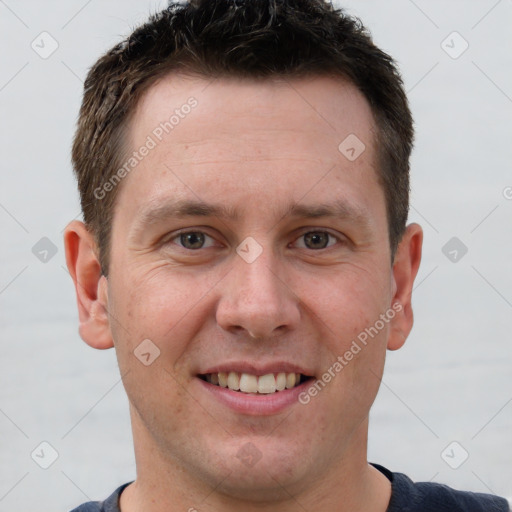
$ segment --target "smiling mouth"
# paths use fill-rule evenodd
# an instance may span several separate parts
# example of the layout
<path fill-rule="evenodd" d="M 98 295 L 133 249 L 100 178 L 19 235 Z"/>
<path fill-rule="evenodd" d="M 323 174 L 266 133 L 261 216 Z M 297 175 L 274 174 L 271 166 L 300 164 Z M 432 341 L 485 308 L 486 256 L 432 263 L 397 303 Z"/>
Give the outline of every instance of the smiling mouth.
<path fill-rule="evenodd" d="M 219 372 L 199 375 L 199 378 L 213 385 L 244 393 L 259 394 L 271 394 L 282 391 L 291 389 L 312 378 L 298 373 L 274 373 L 258 376 L 246 373 L 230 372 Z"/>

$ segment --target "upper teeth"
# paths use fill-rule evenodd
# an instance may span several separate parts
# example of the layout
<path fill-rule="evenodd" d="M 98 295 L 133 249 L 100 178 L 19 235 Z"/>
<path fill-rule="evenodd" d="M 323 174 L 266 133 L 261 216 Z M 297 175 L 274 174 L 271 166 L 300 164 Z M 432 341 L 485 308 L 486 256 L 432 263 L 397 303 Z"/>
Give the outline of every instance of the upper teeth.
<path fill-rule="evenodd" d="M 301 375 L 298 373 L 286 373 L 268 374 L 260 376 L 245 373 L 231 372 L 220 372 L 206 375 L 206 380 L 211 383 L 228 389 L 250 393 L 269 394 L 286 389 L 290 389 L 299 384 Z"/>

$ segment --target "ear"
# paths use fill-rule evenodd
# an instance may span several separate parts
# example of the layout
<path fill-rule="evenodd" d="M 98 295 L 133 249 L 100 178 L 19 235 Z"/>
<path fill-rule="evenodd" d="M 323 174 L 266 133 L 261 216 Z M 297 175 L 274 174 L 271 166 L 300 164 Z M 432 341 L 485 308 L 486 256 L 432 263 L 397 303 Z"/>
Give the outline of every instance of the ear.
<path fill-rule="evenodd" d="M 94 237 L 82 222 L 73 221 L 65 228 L 64 239 L 67 266 L 75 286 L 79 317 L 79 333 L 82 339 L 93 348 L 102 349 L 108 349 L 114 346 L 108 319 L 108 307 L 107 278 L 102 275 Z"/>
<path fill-rule="evenodd" d="M 414 281 L 417 274 L 421 259 L 423 236 L 422 228 L 417 224 L 410 224 L 407 228 L 397 249 L 393 265 L 392 280 L 393 293 L 392 304 L 392 308 L 396 313 L 391 323 L 391 327 L 387 347 L 390 350 L 396 350 L 402 347 L 413 326 L 413 314 L 411 302 L 411 298 Z"/>

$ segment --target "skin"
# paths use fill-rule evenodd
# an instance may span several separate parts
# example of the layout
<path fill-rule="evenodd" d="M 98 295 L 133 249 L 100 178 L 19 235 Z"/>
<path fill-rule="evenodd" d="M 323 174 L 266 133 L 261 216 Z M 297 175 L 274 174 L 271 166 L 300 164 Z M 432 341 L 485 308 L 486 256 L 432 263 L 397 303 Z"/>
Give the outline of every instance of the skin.
<path fill-rule="evenodd" d="M 329 77 L 259 82 L 222 78 L 212 81 L 173 74 L 153 85 L 139 103 L 131 127 L 129 145 L 138 149 L 157 126 L 193 96 L 199 104 L 121 182 L 112 223 L 112 245 L 108 278 L 101 275 L 94 238 L 78 220 L 70 223 L 65 232 L 67 264 L 76 286 L 81 336 L 93 348 L 115 348 L 130 405 L 138 478 L 121 496 L 122 512 L 183 510 L 220 511 L 288 511 L 300 509 L 330 511 L 386 511 L 391 492 L 390 482 L 367 462 L 368 415 L 381 381 L 386 351 L 401 348 L 412 327 L 411 291 L 421 258 L 422 230 L 416 223 L 408 226 L 392 264 L 384 195 L 377 177 L 373 118 L 367 101 L 350 83 Z M 289 361 L 319 379 L 365 328 L 372 326 L 394 304 L 402 307 L 355 357 L 305 406 L 297 401 L 275 414 L 238 413 L 212 397 L 196 375 L 215 365 L 239 361 L 261 364 Z M 177 200 L 191 200 L 225 206 L 237 214 L 234 219 L 217 216 L 166 216 L 141 225 L 145 210 Z M 291 205 L 316 206 L 341 200 L 348 206 L 344 215 L 305 217 L 289 215 Z M 367 146 L 353 163 L 340 153 L 337 146 L 352 132 Z M 160 357 L 146 367 L 132 353 L 144 339 L 149 339 L 160 349 Z M 235 248 L 249 236 L 257 241 L 263 252 L 250 264 L 240 257 Z M 192 249 L 181 246 L 178 229 L 205 233 L 206 248 Z M 237 456 L 239 450 L 250 442 L 262 457 L 251 467 Z M 329 243 L 325 249 L 310 245 L 304 235 L 313 231 Z"/>

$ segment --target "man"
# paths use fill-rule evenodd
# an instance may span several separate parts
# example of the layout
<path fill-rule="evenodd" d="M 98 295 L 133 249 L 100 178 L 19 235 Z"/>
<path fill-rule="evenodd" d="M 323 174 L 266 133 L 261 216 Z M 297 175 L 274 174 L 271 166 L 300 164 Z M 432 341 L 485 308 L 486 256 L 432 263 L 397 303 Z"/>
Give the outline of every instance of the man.
<path fill-rule="evenodd" d="M 85 223 L 71 222 L 65 232 L 67 263 L 76 287 L 82 339 L 98 350 L 115 347 L 123 382 L 129 399 L 137 468 L 136 480 L 117 489 L 105 502 L 84 504 L 75 511 L 325 511 L 507 511 L 506 501 L 494 496 L 456 491 L 437 484 L 414 484 L 406 476 L 367 462 L 368 416 L 382 377 L 386 350 L 400 349 L 412 327 L 411 292 L 421 259 L 422 229 L 416 224 L 407 225 L 409 157 L 413 138 L 412 121 L 400 78 L 391 58 L 375 47 L 363 27 L 321 0 L 207 0 L 171 5 L 102 57 L 88 74 L 73 153 Z"/>

